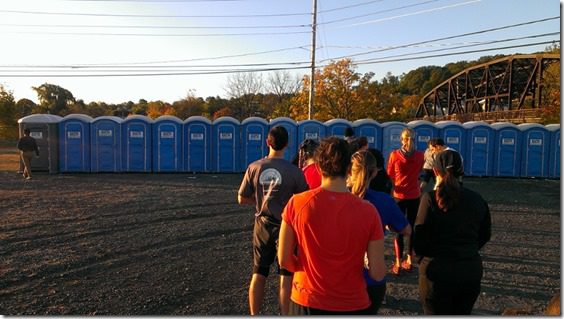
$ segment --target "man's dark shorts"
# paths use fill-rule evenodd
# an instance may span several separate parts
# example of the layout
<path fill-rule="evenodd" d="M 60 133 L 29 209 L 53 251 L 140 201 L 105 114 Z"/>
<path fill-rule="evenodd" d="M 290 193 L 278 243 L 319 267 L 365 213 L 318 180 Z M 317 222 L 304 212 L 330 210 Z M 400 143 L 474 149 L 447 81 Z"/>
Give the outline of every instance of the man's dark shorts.
<path fill-rule="evenodd" d="M 269 274 L 270 266 L 277 258 L 277 251 L 280 226 L 280 221 L 274 218 L 266 216 L 259 216 L 255 218 L 253 234 L 253 273 L 257 273 L 267 277 Z M 281 269 L 277 263 L 279 275 L 290 276 L 293 274 L 285 269 Z"/>

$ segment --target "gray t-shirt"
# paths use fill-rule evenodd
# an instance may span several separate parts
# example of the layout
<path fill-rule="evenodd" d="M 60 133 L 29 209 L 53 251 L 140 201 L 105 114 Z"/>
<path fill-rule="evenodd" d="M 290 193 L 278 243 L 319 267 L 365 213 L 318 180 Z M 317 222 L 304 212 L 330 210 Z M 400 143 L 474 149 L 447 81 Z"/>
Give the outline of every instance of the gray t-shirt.
<path fill-rule="evenodd" d="M 284 159 L 280 158 L 263 158 L 252 163 L 248 166 L 239 189 L 238 194 L 243 197 L 250 198 L 254 195 L 256 202 L 256 215 L 269 216 L 281 221 L 281 214 L 285 206 L 293 194 L 300 193 L 309 189 L 302 171 L 296 166 Z"/>

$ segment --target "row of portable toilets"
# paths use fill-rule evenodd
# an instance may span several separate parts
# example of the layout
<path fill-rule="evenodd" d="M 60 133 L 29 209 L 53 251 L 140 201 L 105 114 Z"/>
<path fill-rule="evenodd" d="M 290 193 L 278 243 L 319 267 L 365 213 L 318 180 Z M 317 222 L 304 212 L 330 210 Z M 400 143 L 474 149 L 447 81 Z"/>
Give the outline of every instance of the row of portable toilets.
<path fill-rule="evenodd" d="M 284 116 L 270 121 L 256 117 L 247 118 L 241 122 L 231 117 L 222 117 L 212 121 L 200 116 L 192 116 L 184 121 L 174 116 L 162 116 L 154 120 L 146 116 L 134 115 L 124 119 L 113 116 L 103 116 L 95 118 L 81 114 L 71 114 L 64 117 L 46 114 L 35 114 L 19 119 L 20 136 L 26 127 L 38 142 L 41 151 L 39 159 L 32 161 L 32 170 L 47 171 L 51 173 L 66 172 L 215 172 L 243 172 L 248 164 L 268 154 L 268 148 L 265 141 L 269 128 L 280 124 L 288 130 L 290 138 L 285 156 L 289 160 L 293 159 L 301 142 L 307 138 L 319 139 L 331 135 L 343 137 L 347 127 L 353 127 L 356 136 L 366 136 L 370 147 L 381 149 L 386 160 L 391 151 L 400 147 L 400 133 L 406 126 L 415 129 L 417 149 L 424 151 L 430 138 L 441 137 L 448 146 L 459 151 L 464 157 L 465 175 L 470 176 L 492 176 L 560 178 L 560 124 L 552 124 L 544 126 L 536 123 L 516 124 L 502 122 L 498 123 L 442 121 L 436 123 L 420 120 L 407 123 L 395 122 L 379 123 L 369 118 L 352 122 L 342 119 L 333 119 L 324 123 L 316 120 L 295 121 Z"/>

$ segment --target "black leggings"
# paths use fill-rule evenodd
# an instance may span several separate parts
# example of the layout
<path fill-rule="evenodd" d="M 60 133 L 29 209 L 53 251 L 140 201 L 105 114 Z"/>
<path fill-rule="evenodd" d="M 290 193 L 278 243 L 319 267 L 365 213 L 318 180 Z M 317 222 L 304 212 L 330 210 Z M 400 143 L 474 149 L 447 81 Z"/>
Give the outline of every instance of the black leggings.
<path fill-rule="evenodd" d="M 407 219 L 412 228 L 413 229 L 419 206 L 420 198 L 416 198 L 414 199 L 406 199 L 398 200 L 397 203 L 400 209 L 404 215 Z M 398 233 L 396 236 L 396 240 L 398 244 L 399 248 L 399 256 L 400 260 L 403 255 L 404 247 L 403 235 Z M 407 253 L 411 254 L 413 247 L 413 230 L 411 234 L 407 240 Z"/>
<path fill-rule="evenodd" d="M 288 315 L 295 316 L 318 315 L 364 315 L 366 316 L 371 314 L 369 310 L 370 308 L 354 311 L 332 311 L 313 308 L 304 306 L 297 304 L 291 300 L 290 301 L 289 311 Z"/>

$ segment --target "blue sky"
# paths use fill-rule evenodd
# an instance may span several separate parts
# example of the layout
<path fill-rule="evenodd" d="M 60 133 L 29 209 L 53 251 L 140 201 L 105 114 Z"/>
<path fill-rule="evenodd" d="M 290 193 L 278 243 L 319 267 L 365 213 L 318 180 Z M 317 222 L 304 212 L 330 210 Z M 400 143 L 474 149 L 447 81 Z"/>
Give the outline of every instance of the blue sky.
<path fill-rule="evenodd" d="M 16 99 L 27 98 L 37 101 L 37 96 L 31 88 L 46 82 L 64 87 L 86 102 L 97 101 L 116 103 L 145 99 L 171 102 L 183 98 L 191 91 L 197 96 L 226 96 L 227 78 L 231 71 L 282 68 L 296 75 L 309 74 L 307 67 L 310 60 L 312 0 L 94 0 L 2 0 L 0 4 L 0 66 L 0 84 L 13 93 Z M 553 0 L 354 0 L 347 1 L 318 0 L 316 65 L 322 66 L 334 59 L 350 57 L 357 63 L 359 73 L 374 72 L 378 81 L 389 72 L 398 76 L 422 66 L 476 59 L 483 55 L 529 53 L 543 50 L 548 44 L 500 49 L 506 47 L 560 40 L 560 2 Z M 473 51 L 497 47 L 494 51 L 447 55 L 456 52 Z M 194 73 L 189 75 L 164 75 L 171 73 Z M 440 54 L 446 56 L 430 58 L 421 57 Z M 262 72 L 265 79 L 269 72 Z"/>

